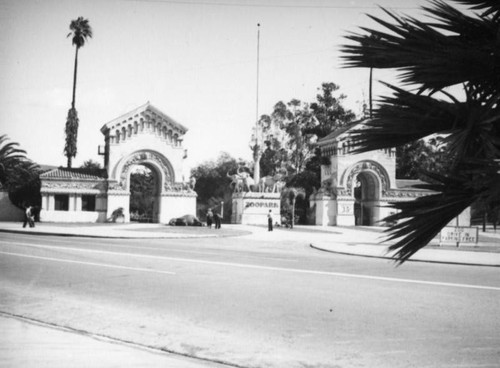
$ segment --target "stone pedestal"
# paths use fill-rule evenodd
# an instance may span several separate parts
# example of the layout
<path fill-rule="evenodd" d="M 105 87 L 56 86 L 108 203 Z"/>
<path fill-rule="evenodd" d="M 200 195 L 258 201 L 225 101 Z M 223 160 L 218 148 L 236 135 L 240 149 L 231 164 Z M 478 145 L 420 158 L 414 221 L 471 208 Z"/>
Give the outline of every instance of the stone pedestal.
<path fill-rule="evenodd" d="M 281 223 L 280 208 L 280 193 L 240 192 L 242 193 L 234 193 L 232 197 L 232 208 L 231 223 L 235 224 L 258 225 L 267 225 L 268 221 L 267 217 L 270 209 L 272 211 L 273 219 L 273 223 Z"/>

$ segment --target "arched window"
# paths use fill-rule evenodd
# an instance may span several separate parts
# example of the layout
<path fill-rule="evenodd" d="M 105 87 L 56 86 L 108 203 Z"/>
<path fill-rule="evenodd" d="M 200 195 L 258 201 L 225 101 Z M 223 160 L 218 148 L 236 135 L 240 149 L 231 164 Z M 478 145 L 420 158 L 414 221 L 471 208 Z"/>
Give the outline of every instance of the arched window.
<path fill-rule="evenodd" d="M 116 143 L 119 143 L 120 141 L 120 131 L 118 130 L 116 130 L 115 135 Z"/>
<path fill-rule="evenodd" d="M 126 128 L 124 127 L 122 127 L 122 140 L 125 141 L 126 139 L 126 134 L 127 136 L 126 132 Z"/>
<path fill-rule="evenodd" d="M 138 123 L 136 120 L 134 123 L 134 134 L 137 134 L 138 132 Z"/>

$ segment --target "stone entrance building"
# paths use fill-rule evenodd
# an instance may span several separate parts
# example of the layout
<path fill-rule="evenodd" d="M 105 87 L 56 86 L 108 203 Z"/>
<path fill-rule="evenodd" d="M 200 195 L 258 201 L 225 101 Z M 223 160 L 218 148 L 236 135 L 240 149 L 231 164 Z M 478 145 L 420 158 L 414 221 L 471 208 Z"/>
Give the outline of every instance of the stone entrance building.
<path fill-rule="evenodd" d="M 104 136 L 105 144 L 101 152 L 104 156 L 104 170 L 92 170 L 59 168 L 40 175 L 41 183 L 42 206 L 41 217 L 42 221 L 78 222 L 105 222 L 116 218 L 121 213 L 125 222 L 130 221 L 130 174 L 139 166 L 144 166 L 154 174 L 155 182 L 152 222 L 168 223 L 171 218 L 196 213 L 196 194 L 189 183 L 185 165 L 186 151 L 182 145 L 183 137 L 188 129 L 160 111 L 148 102 L 142 106 L 105 124 L 101 129 Z"/>
<path fill-rule="evenodd" d="M 394 148 L 358 154 L 351 154 L 351 143 L 348 136 L 348 132 L 355 127 L 359 128 L 363 121 L 353 123 L 337 130 L 318 141 L 318 145 L 321 150 L 322 156 L 329 159 L 329 163 L 322 165 L 321 172 L 322 187 L 311 198 L 310 202 L 314 212 L 316 225 L 334 225 L 344 226 L 363 225 L 367 226 L 376 225 L 381 225 L 380 221 L 394 210 L 386 207 L 389 202 L 404 201 L 428 194 L 428 192 L 411 187 L 422 182 L 415 180 L 396 180 L 396 153 Z"/>

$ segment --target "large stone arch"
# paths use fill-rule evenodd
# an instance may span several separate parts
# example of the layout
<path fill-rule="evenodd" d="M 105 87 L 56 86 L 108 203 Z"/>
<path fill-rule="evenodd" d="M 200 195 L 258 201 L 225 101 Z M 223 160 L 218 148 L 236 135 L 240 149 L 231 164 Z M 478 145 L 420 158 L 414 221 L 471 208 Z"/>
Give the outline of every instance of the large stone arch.
<path fill-rule="evenodd" d="M 134 166 L 139 165 L 143 165 L 149 167 L 155 171 L 158 176 L 159 182 L 160 194 L 170 191 L 173 187 L 175 182 L 175 173 L 169 160 L 162 154 L 153 150 L 143 149 L 134 152 L 128 156 L 123 158 L 118 164 L 113 171 L 115 177 L 118 182 L 119 187 L 126 191 L 130 191 L 130 173 Z"/>

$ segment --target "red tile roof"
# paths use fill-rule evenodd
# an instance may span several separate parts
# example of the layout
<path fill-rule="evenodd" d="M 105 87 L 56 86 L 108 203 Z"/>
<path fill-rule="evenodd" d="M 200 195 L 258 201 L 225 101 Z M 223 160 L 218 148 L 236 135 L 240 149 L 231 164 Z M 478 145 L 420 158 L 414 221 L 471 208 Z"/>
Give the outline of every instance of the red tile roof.
<path fill-rule="evenodd" d="M 74 179 L 79 180 L 102 180 L 107 178 L 106 170 L 102 169 L 67 168 L 60 167 L 56 169 L 51 170 L 40 175 L 40 179 L 59 179 L 70 180 Z"/>

